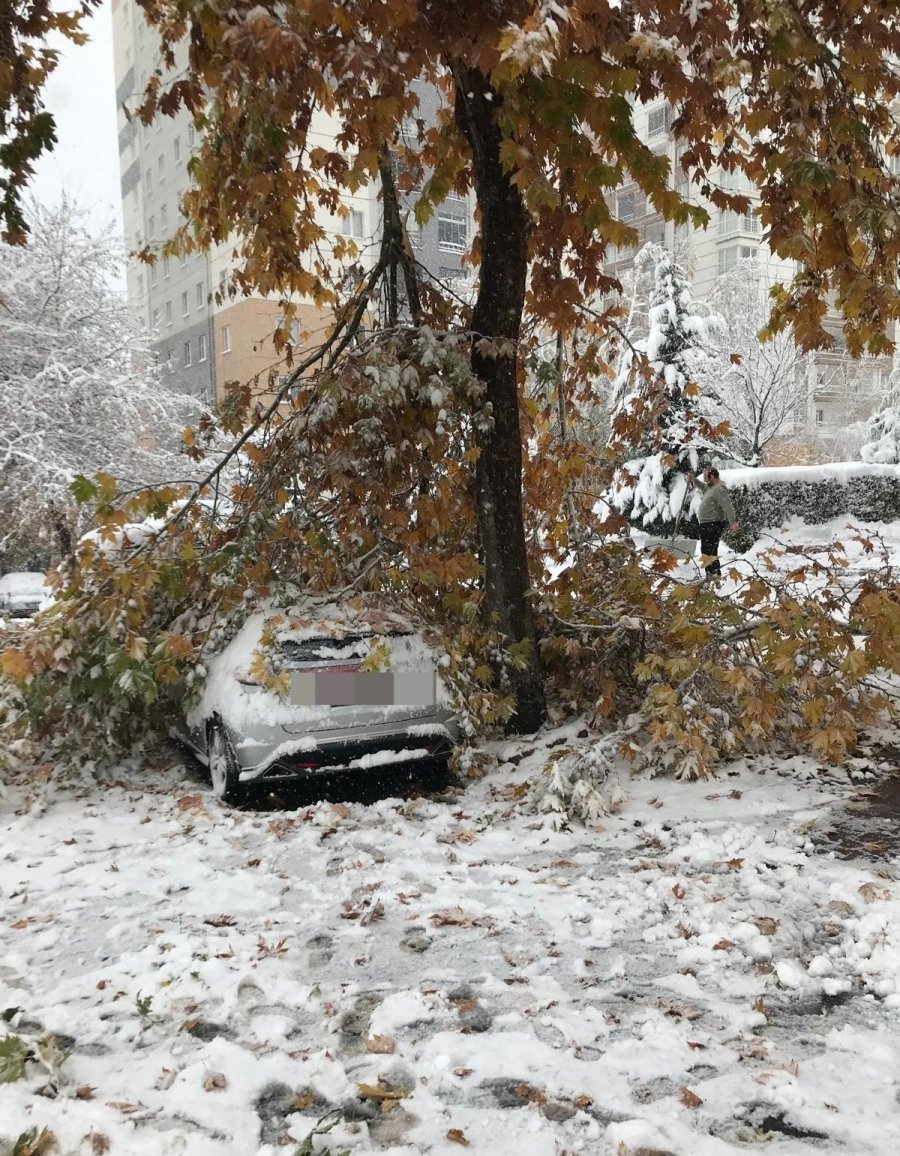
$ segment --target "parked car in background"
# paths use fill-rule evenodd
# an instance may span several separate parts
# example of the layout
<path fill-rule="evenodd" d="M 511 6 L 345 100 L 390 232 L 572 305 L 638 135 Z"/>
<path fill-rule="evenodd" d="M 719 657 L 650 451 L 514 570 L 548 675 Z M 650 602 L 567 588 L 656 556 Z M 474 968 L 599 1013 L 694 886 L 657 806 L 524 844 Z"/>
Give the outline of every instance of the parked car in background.
<path fill-rule="evenodd" d="M 45 585 L 45 575 L 41 572 L 10 572 L 0 578 L 0 616 L 15 618 L 25 618 L 33 616 L 40 608 L 42 603 L 50 594 Z"/>
<path fill-rule="evenodd" d="M 448 697 L 439 677 L 437 655 L 413 626 L 399 616 L 357 601 L 305 604 L 286 610 L 255 613 L 209 664 L 201 695 L 176 732 L 208 767 L 214 792 L 225 802 L 236 803 L 253 791 L 269 790 L 292 780 L 339 772 L 369 774 L 401 762 L 423 762 L 448 758 L 460 734 Z"/>

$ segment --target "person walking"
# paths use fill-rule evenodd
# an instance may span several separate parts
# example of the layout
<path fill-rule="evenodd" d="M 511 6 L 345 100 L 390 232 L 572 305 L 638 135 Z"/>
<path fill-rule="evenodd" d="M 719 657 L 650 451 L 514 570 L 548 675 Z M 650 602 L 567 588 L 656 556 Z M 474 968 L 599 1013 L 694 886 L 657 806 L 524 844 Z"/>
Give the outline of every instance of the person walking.
<path fill-rule="evenodd" d="M 719 471 L 713 467 L 706 467 L 701 481 L 690 471 L 687 475 L 689 481 L 700 489 L 703 494 L 697 513 L 700 530 L 701 557 L 709 559 L 705 566 L 706 579 L 721 574 L 718 550 L 721 538 L 727 527 L 736 532 L 739 526 L 730 492 L 720 479 Z"/>

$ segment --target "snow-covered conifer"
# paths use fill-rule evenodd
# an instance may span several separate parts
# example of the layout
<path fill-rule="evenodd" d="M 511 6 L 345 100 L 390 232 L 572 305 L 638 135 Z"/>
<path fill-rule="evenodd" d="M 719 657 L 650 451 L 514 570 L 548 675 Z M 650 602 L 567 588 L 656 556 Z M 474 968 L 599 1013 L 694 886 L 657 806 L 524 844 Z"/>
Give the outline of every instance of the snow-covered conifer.
<path fill-rule="evenodd" d="M 702 454 L 714 446 L 717 430 L 701 410 L 698 377 L 708 358 L 709 335 L 719 326 L 718 318 L 699 302 L 695 303 L 684 270 L 666 253 L 656 264 L 654 293 L 650 301 L 648 338 L 636 344 L 635 353 L 624 367 L 614 390 L 613 445 L 623 460 L 615 476 L 611 500 L 622 513 L 645 526 L 660 528 L 676 519 L 682 511 L 687 488 L 686 471 L 697 469 Z"/>
<path fill-rule="evenodd" d="M 884 404 L 867 422 L 864 443 L 859 451 L 862 461 L 869 463 L 891 464 L 900 463 L 900 367 L 895 367 L 889 379 Z"/>

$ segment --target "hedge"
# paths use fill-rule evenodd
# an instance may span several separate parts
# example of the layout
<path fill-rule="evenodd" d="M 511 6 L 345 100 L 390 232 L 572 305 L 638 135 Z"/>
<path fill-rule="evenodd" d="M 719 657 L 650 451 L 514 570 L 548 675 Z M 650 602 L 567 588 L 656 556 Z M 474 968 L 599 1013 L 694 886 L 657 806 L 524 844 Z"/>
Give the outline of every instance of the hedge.
<path fill-rule="evenodd" d="M 842 515 L 867 522 L 900 520 L 900 467 L 854 463 L 833 463 L 814 467 L 765 468 L 758 470 L 722 470 L 721 477 L 732 495 L 741 529 L 728 540 L 742 551 L 758 539 L 762 530 L 781 526 L 794 517 L 800 517 L 807 524 L 820 525 Z"/>

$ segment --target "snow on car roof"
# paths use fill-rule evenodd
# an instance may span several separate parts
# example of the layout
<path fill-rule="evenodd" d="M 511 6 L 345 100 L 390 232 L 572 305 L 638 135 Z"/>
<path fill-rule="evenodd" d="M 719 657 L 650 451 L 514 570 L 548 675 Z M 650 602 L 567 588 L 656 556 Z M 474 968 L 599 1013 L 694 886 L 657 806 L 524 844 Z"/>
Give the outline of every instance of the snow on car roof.
<path fill-rule="evenodd" d="M 45 586 L 45 574 L 41 572 L 10 572 L 0 577 L 0 594 L 42 593 Z"/>

